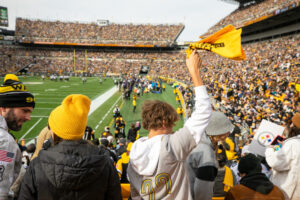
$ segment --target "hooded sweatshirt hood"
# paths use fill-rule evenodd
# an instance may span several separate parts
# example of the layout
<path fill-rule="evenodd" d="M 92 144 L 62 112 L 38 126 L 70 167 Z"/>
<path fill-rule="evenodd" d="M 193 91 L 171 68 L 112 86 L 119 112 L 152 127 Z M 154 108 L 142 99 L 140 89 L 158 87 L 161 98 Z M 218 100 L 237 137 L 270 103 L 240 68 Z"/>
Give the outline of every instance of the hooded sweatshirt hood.
<path fill-rule="evenodd" d="M 145 137 L 140 138 L 140 139 L 133 143 L 130 154 L 130 162 L 132 166 L 138 174 L 146 176 L 150 176 L 153 175 L 157 167 L 161 148 L 161 143 L 165 135 L 158 135 L 156 136 L 151 138 Z"/>
<path fill-rule="evenodd" d="M 252 172 L 245 176 L 240 180 L 240 184 L 241 184 L 255 191 L 265 195 L 269 194 L 272 190 L 274 186 L 272 182 L 262 173 L 258 173 Z"/>

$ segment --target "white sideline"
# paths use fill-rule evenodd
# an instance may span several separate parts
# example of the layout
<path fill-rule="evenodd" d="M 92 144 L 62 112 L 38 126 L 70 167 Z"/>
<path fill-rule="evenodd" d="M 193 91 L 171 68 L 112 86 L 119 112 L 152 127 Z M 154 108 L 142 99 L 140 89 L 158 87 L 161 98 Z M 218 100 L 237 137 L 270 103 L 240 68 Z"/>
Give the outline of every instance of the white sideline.
<path fill-rule="evenodd" d="M 107 91 L 103 94 L 99 96 L 95 99 L 93 100 L 91 104 L 90 109 L 88 116 L 89 116 L 96 110 L 114 94 L 118 91 L 118 88 L 115 86 L 113 87 L 109 90 Z"/>
<path fill-rule="evenodd" d="M 105 102 L 118 91 L 118 88 L 115 86 L 113 87 L 93 100 L 92 100 L 89 113 L 88 116 L 89 116 L 96 110 Z M 33 125 L 20 139 L 20 140 L 24 138 L 40 121 L 43 118 L 39 118 L 41 119 Z M 33 139 L 28 142 L 27 143 L 27 144 L 34 143 L 34 139 Z M 118 98 L 117 102 L 119 100 Z M 113 106 L 112 107 L 113 109 Z"/>
<path fill-rule="evenodd" d="M 22 140 L 35 126 L 44 118 L 40 118 L 27 132 L 19 139 Z"/>

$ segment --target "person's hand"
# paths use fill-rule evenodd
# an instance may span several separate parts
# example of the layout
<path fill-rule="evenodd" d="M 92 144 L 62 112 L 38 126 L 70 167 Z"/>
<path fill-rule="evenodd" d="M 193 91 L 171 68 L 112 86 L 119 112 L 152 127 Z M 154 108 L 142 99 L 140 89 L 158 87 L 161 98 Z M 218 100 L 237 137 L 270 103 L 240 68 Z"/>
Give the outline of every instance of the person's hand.
<path fill-rule="evenodd" d="M 187 60 L 186 58 L 186 64 L 188 68 L 190 74 L 194 84 L 194 86 L 199 86 L 203 85 L 203 82 L 200 76 L 200 72 L 201 60 L 196 50 L 195 49 Z"/>
<path fill-rule="evenodd" d="M 282 141 L 278 140 L 278 142 L 282 148 L 284 141 Z"/>

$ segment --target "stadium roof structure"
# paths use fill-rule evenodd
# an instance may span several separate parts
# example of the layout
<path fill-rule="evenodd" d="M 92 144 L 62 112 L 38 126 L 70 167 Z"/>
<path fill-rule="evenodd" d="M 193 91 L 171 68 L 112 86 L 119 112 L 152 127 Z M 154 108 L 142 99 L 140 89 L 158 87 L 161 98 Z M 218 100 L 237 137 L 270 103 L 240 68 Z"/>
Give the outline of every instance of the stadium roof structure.
<path fill-rule="evenodd" d="M 257 2 L 256 3 L 264 1 L 265 0 L 231 0 L 229 1 L 234 1 L 241 4 L 253 2 Z M 225 2 L 229 0 L 224 0 Z"/>
<path fill-rule="evenodd" d="M 239 8 L 243 8 L 248 6 L 251 5 L 265 1 L 266 0 L 220 0 L 222 1 L 233 4 L 239 4 Z"/>
<path fill-rule="evenodd" d="M 285 8 L 282 9 L 277 11 L 277 14 L 264 20 L 251 24 L 242 28 L 242 42 L 251 42 L 261 40 L 268 39 L 280 36 L 287 35 L 294 33 L 299 33 L 300 31 L 300 6 L 299 6 L 292 9 L 285 11 Z"/>

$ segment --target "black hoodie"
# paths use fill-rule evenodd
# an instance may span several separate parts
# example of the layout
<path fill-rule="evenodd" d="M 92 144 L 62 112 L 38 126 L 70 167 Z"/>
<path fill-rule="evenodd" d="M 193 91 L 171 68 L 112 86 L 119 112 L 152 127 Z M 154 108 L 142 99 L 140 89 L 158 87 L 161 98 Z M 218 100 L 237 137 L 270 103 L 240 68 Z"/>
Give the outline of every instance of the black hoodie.
<path fill-rule="evenodd" d="M 31 162 L 22 182 L 20 194 L 18 199 L 23 200 L 31 200 L 35 199 L 48 200 L 101 200 L 108 199 L 112 200 L 117 199 L 121 199 L 121 192 L 119 180 L 116 170 L 110 158 L 102 153 L 98 147 L 88 143 L 88 141 L 80 140 L 78 141 L 63 141 L 52 147 L 47 150 L 41 150 L 37 158 Z"/>
<path fill-rule="evenodd" d="M 249 173 L 240 180 L 240 184 L 244 185 L 245 186 L 262 194 L 269 194 L 272 190 L 274 186 L 272 182 L 267 178 L 265 174 L 258 172 L 251 172 L 253 173 Z"/>

